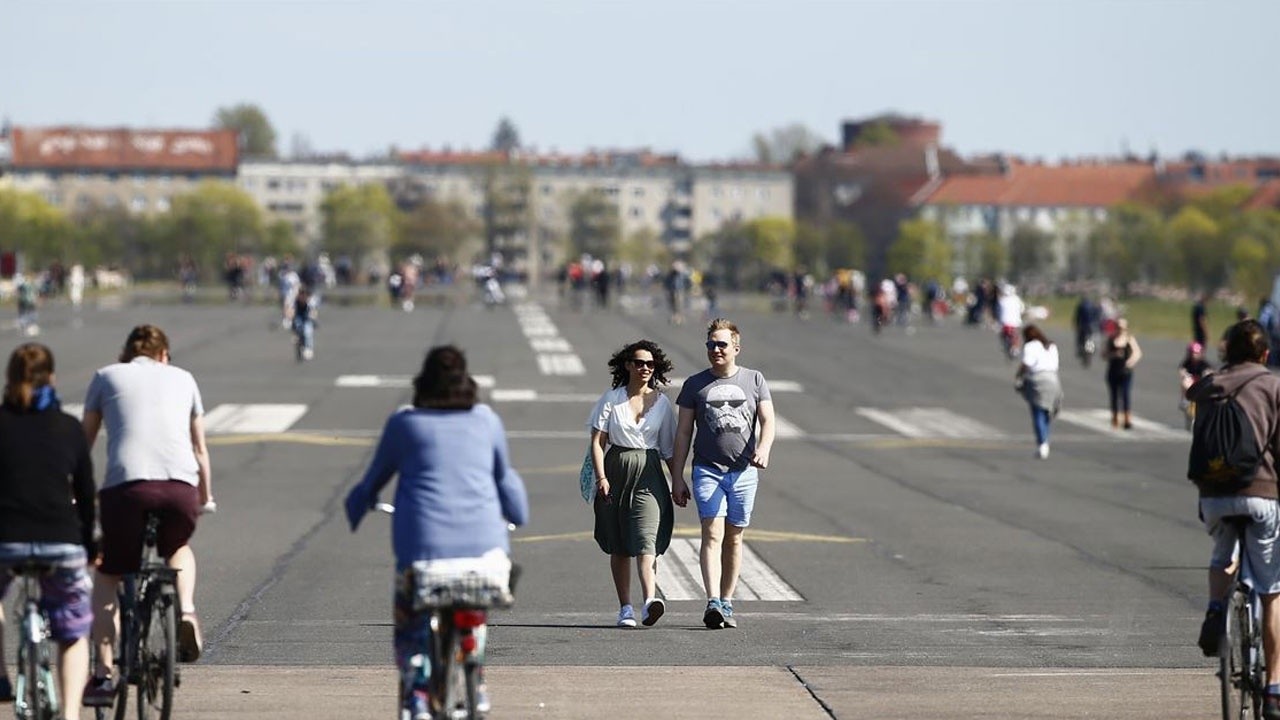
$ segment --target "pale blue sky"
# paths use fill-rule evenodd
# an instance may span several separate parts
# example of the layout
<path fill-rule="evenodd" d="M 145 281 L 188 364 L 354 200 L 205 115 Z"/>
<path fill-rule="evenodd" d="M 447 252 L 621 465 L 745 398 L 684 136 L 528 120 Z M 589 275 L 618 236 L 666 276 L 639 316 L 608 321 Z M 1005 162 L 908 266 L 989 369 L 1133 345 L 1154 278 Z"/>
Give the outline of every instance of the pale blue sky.
<path fill-rule="evenodd" d="M 483 148 L 501 114 L 513 118 L 524 142 L 544 150 L 647 146 L 702 161 L 744 156 L 753 132 L 797 121 L 836 141 L 840 120 L 889 110 L 941 120 L 944 142 L 965 154 L 998 150 L 1040 157 L 1117 154 L 1125 141 L 1134 152 L 1280 154 L 1280 82 L 1275 52 L 1280 43 L 1280 3 L 1275 0 L 808 0 L 381 2 L 76 2 L 0 0 L 0 114 L 15 123 L 204 127 L 218 106 L 249 100 L 262 106 L 277 129 L 285 153 L 295 132 L 305 134 L 315 148 L 367 155 L 390 146 Z"/>

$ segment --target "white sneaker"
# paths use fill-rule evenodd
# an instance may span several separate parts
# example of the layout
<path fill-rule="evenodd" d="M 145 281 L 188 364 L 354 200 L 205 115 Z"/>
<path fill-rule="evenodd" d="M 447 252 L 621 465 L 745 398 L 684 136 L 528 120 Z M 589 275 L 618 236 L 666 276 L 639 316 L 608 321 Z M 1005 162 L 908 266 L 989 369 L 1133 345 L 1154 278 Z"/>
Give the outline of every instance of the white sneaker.
<path fill-rule="evenodd" d="M 629 604 L 622 606 L 618 614 L 617 625 L 619 627 L 633 628 L 637 627 L 637 623 L 632 605 Z"/>
<path fill-rule="evenodd" d="M 642 624 L 647 627 L 654 625 L 662 616 L 665 611 L 665 604 L 662 598 L 654 598 L 645 602 L 642 612 Z"/>
<path fill-rule="evenodd" d="M 1038 445 L 1036 456 L 1040 459 L 1046 459 L 1049 455 L 1049 447 L 1048 443 L 1042 443 Z"/>

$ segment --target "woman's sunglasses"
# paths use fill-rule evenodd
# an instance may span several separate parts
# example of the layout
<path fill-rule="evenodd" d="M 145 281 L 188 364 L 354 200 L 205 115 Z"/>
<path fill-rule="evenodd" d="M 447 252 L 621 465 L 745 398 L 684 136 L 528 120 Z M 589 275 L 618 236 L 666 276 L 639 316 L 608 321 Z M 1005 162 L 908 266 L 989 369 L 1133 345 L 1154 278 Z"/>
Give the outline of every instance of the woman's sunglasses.
<path fill-rule="evenodd" d="M 628 360 L 637 368 L 648 368 L 652 369 L 656 367 L 656 364 L 654 360 L 649 360 L 633 359 L 635 358 Z"/>

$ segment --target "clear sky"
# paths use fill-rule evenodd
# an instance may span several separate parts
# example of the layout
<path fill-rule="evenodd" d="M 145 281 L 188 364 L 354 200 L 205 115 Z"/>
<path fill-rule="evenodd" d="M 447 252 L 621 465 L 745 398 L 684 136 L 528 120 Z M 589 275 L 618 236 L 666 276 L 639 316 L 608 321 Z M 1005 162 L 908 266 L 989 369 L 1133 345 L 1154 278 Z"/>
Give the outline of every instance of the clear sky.
<path fill-rule="evenodd" d="M 483 148 L 502 114 L 514 120 L 523 142 L 544 151 L 646 146 L 699 161 L 747 156 L 753 132 L 800 122 L 835 142 L 841 121 L 890 110 L 942 121 L 944 143 L 964 153 L 1003 151 L 1047 159 L 1156 150 L 1167 156 L 1194 149 L 1216 154 L 1280 154 L 1280 0 L 639 0 L 535 0 L 443 2 L 157 2 L 0 0 L 0 114 L 18 125 L 72 124 L 147 127 L 204 127 L 218 107 L 247 101 L 261 105 L 278 131 L 280 151 L 288 154 L 294 134 L 304 135 L 315 149 L 365 156 L 388 148 Z"/>

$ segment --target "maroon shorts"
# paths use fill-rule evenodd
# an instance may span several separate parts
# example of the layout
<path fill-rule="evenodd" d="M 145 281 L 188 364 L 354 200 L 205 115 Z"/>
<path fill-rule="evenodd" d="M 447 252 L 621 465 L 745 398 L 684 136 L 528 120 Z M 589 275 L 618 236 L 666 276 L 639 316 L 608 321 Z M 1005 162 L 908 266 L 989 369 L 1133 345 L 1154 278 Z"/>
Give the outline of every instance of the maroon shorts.
<path fill-rule="evenodd" d="M 160 523 L 157 538 L 157 547 L 161 558 L 167 558 L 188 543 L 194 532 L 200 509 L 199 492 L 197 488 L 185 482 L 173 480 L 155 481 L 130 481 L 127 483 L 99 491 L 100 524 L 102 531 L 102 562 L 99 571 L 111 575 L 121 575 L 135 572 L 139 569 L 147 514 L 152 511 L 159 513 Z"/>

